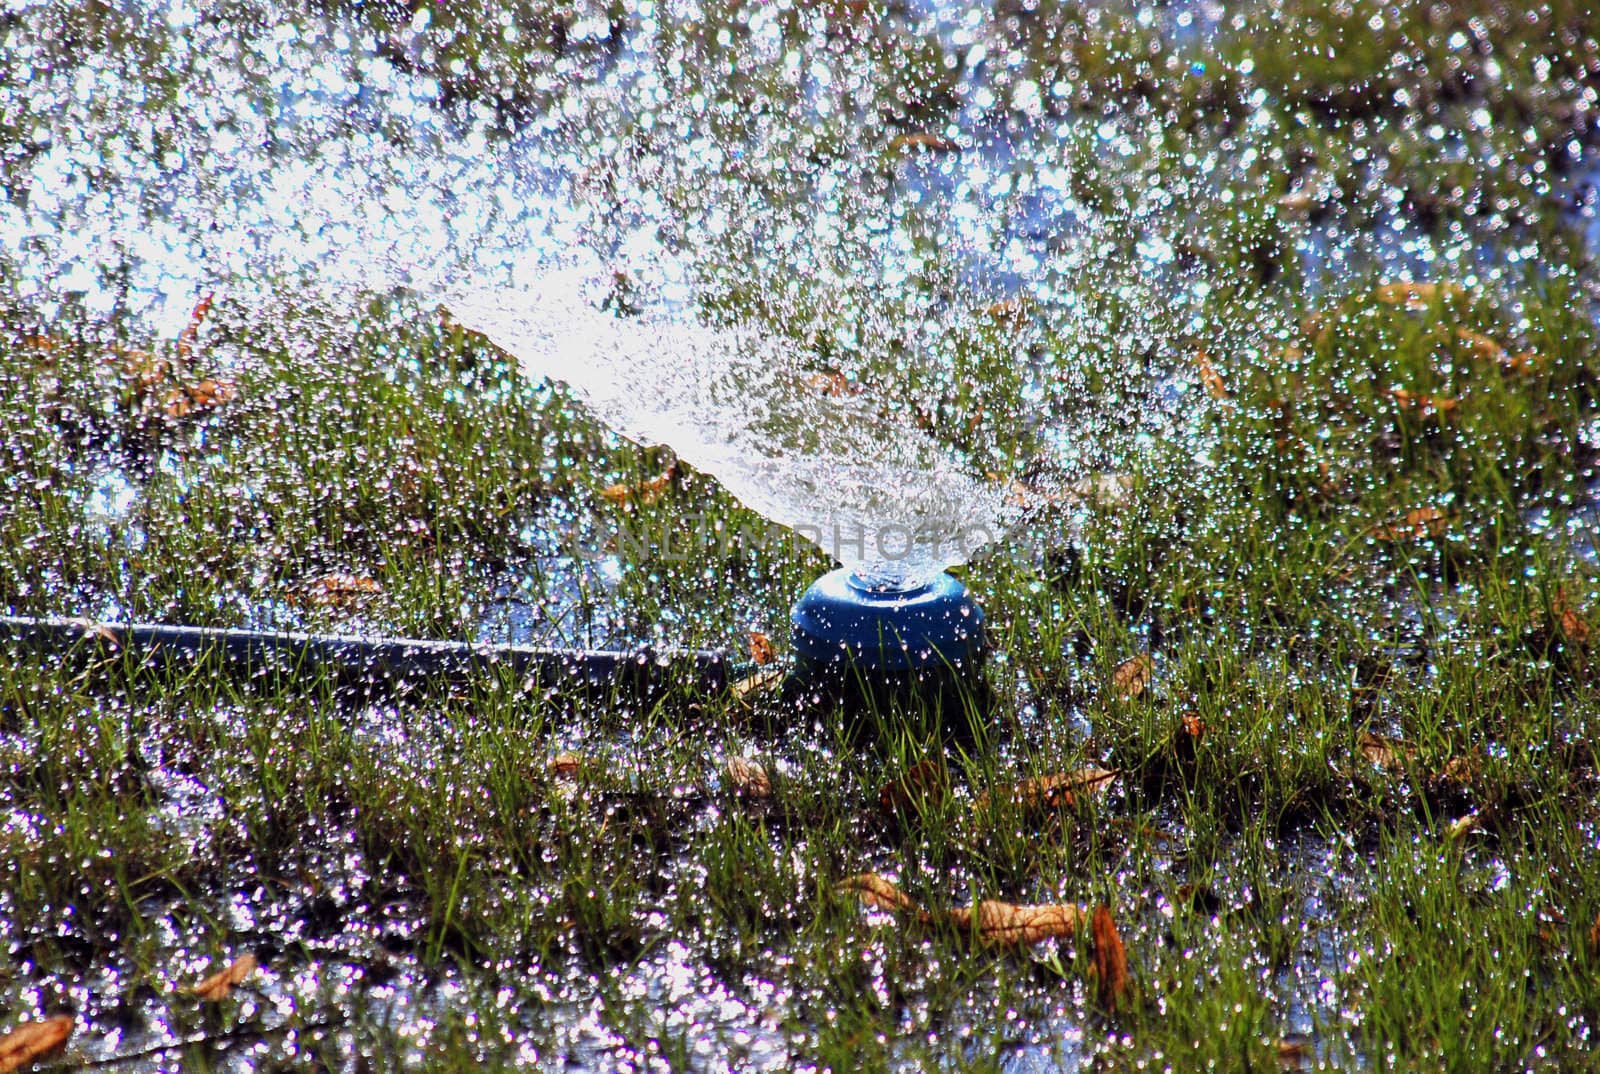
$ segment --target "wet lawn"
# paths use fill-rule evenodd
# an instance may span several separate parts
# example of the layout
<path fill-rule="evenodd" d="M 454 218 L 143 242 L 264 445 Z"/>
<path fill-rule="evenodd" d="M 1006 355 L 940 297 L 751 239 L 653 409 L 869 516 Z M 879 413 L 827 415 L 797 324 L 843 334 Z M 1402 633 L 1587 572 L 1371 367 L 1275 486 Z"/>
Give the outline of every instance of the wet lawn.
<path fill-rule="evenodd" d="M 693 256 L 699 316 L 753 325 L 812 356 L 820 382 L 902 406 L 1016 509 L 1008 538 L 959 571 L 989 615 L 988 685 L 942 715 L 980 728 L 959 750 L 917 737 L 921 712 L 792 710 L 765 687 L 706 698 L 679 682 L 653 697 L 547 691 L 504 675 L 371 698 L 305 674 L 236 681 L 211 662 L 156 673 L 121 655 L 0 653 L 0 1032 L 68 1013 L 75 1029 L 59 1062 L 129 1069 L 949 1070 L 1585 1069 L 1600 1029 L 1600 808 L 1596 772 L 1600 391 L 1591 231 L 1600 23 L 1583 5 L 1277 3 L 1226 14 L 1206 5 L 995 4 L 960 7 L 509 8 L 502 14 L 332 5 L 298 30 L 311 55 L 368 53 L 433 89 L 433 108 L 487 115 L 498 146 L 538 129 L 558 145 L 598 246 L 649 218 Z M 94 111 L 168 117 L 131 156 L 188 152 L 190 98 L 235 62 L 276 108 L 260 58 L 289 39 L 245 7 L 195 22 L 55 7 L 0 19 L 0 89 L 0 226 L 0 613 L 581 646 L 722 647 L 746 664 L 754 633 L 785 651 L 789 604 L 830 562 L 739 506 L 709 477 L 603 429 L 558 384 L 535 383 L 418 289 L 324 290 L 280 262 L 208 268 L 219 295 L 184 324 L 145 316 L 140 265 L 86 283 L 63 268 L 75 217 L 42 210 L 71 123 Z M 1062 907 L 1021 938 L 968 906 Z M 618 109 L 618 84 L 656 105 Z M 232 963 L 242 980 L 195 990 Z"/>

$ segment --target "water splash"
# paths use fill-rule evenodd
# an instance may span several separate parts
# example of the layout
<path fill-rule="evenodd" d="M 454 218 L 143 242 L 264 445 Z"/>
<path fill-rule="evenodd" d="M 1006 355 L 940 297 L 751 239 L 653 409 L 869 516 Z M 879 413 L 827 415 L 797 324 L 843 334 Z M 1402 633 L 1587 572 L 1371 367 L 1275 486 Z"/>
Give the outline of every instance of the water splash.
<path fill-rule="evenodd" d="M 663 301 L 622 316 L 604 306 L 617 303 L 612 275 L 594 263 L 533 273 L 524 283 L 493 287 L 465 283 L 446 292 L 445 303 L 456 318 L 516 356 L 529 376 L 562 380 L 608 425 L 639 443 L 668 445 L 682 460 L 715 477 L 743 504 L 809 540 L 847 566 L 894 561 L 913 574 L 958 564 L 1000 534 L 1006 510 L 998 490 L 965 470 L 942 445 L 913 424 L 904 405 L 806 369 L 793 347 L 749 329 L 707 326 Z"/>

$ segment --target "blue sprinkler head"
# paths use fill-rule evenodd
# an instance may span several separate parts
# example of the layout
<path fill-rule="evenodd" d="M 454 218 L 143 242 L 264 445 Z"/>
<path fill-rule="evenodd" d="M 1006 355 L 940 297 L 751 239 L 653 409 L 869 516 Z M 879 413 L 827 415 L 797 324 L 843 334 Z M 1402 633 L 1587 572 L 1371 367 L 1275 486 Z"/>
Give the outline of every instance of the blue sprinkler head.
<path fill-rule="evenodd" d="M 864 686 L 876 690 L 942 688 L 979 673 L 986 651 L 983 613 L 961 581 L 942 571 L 928 575 L 913 575 L 894 570 L 840 568 L 823 576 L 797 601 L 792 614 L 795 678 L 812 690 Z"/>

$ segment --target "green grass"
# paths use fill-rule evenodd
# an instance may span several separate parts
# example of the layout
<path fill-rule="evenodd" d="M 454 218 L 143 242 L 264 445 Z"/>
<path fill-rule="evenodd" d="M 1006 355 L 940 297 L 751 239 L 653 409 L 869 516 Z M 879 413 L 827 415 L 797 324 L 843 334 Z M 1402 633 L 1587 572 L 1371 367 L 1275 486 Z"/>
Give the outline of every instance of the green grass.
<path fill-rule="evenodd" d="M 1600 367 L 1589 256 L 1562 215 L 1572 142 L 1589 139 L 1598 25 L 1575 4 L 1520 21 L 1480 4 L 1371 24 L 1375 5 L 1267 4 L 1202 48 L 1119 7 L 1043 4 L 986 21 L 995 86 L 1064 81 L 1045 111 L 1078 124 L 1032 147 L 1032 164 L 1073 163 L 1073 192 L 1104 221 L 1108 244 L 1019 311 L 966 300 L 940 204 L 920 209 L 918 258 L 900 292 L 800 267 L 848 263 L 872 244 L 846 226 L 835 248 L 734 236 L 700 267 L 708 316 L 752 320 L 873 390 L 902 390 L 932 434 L 1037 508 L 1022 539 L 961 571 L 986 608 L 993 650 L 980 716 L 993 733 L 947 756 L 912 731 L 928 714 L 891 705 L 865 713 L 865 744 L 829 709 L 798 718 L 770 700 L 548 696 L 496 678 L 365 708 L 309 677 L 239 684 L 208 663 L 170 673 L 6 654 L 0 680 L 0 1028 L 68 1006 L 81 1018 L 69 1058 L 110 1059 L 164 1042 L 197 1070 L 236 1060 L 297 1071 L 361 1052 L 379 1069 L 734 1068 L 999 1070 L 1021 1051 L 1115 1069 L 1280 1069 L 1286 1040 L 1329 1069 L 1585 1069 L 1600 1025 L 1594 655 L 1600 639 L 1591 491 Z M 709 477 L 681 469 L 654 502 L 617 503 L 604 490 L 658 478 L 671 455 L 618 441 L 553 388 L 411 297 L 369 295 L 347 309 L 289 287 L 271 317 L 225 296 L 204 323 L 190 368 L 130 319 L 20 297 L 18 264 L 0 263 L 0 610 L 461 638 L 515 605 L 547 608 L 555 642 L 654 641 L 742 650 L 752 627 L 783 643 L 788 605 L 827 564 L 739 507 Z M 954 68 L 936 34 L 892 17 L 853 23 L 847 7 L 777 17 L 784 45 L 837 69 L 841 110 L 808 116 L 744 19 L 724 10 L 662 25 L 660 68 L 682 94 L 661 108 L 781 152 L 786 167 L 706 183 L 670 152 L 657 192 L 685 220 L 732 197 L 763 225 L 803 219 L 819 175 L 847 181 L 840 216 L 867 220 L 907 159 L 882 152 L 893 132 L 941 130 L 958 119 Z M 1006 951 L 940 919 L 864 911 L 840 880 L 880 872 L 933 911 L 984 900 L 1109 906 L 1125 941 L 1136 987 L 1116 1014 L 1100 1007 L 1087 934 Z M 547 35 L 496 36 L 455 7 L 438 13 L 411 62 L 440 75 L 447 99 L 500 100 L 506 117 L 563 96 L 538 65 L 588 62 Z M 83 55 L 156 63 L 172 43 L 150 26 L 90 13 L 71 21 Z M 1415 309 L 1383 289 L 1405 261 L 1375 230 L 1398 214 L 1442 254 Z M 635 139 L 604 165 L 625 184 L 660 139 L 571 89 L 571 127 Z M 1003 793 L 1020 781 L 1089 766 L 1117 769 L 1108 792 L 1042 810 Z M 247 950 L 266 968 L 219 1005 L 180 991 Z M 1143 219 L 1162 220 L 1175 244 L 1169 279 L 1148 279 L 1129 246 Z M 175 418 L 168 393 L 212 378 L 234 383 L 237 397 Z M 881 792 L 934 758 L 945 788 L 885 807 Z M 1347 265 L 1299 261 L 1321 226 L 1344 236 Z M 763 538 L 672 557 L 712 524 Z M 732 786 L 731 757 L 764 765 L 769 796 Z M 609 582 L 565 553 L 572 539 L 612 556 Z M 1119 689 L 1118 668 L 1142 653 L 1153 660 L 1147 689 Z M 351 18 L 387 34 L 411 15 L 384 7 Z M 152 110 L 191 75 L 167 63 Z M 333 598 L 318 586 L 344 575 L 373 585 Z M 0 132 L 42 122 L 21 106 L 0 116 Z M 1100 144 L 1120 132 L 1141 148 L 1125 158 Z M 128 370 L 176 363 L 153 388 Z M 1113 476 L 1095 496 L 1072 491 L 1084 475 Z M 513 12 L 535 30 L 567 13 Z M 1049 457 L 1059 429 L 1077 458 Z"/>

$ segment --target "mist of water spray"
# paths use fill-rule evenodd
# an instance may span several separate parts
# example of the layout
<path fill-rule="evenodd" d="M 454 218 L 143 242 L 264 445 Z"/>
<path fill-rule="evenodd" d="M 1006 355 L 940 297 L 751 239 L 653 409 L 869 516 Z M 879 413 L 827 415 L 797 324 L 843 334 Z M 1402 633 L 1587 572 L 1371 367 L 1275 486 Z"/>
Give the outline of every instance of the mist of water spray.
<path fill-rule="evenodd" d="M 939 18 L 854 53 L 802 17 L 749 12 L 746 39 L 721 47 L 669 12 L 643 13 L 630 36 L 552 67 L 542 99 L 512 124 L 491 98 L 440 106 L 441 84 L 397 59 L 427 50 L 425 22 L 378 37 L 362 26 L 308 23 L 292 30 L 240 8 L 231 25 L 176 5 L 142 14 L 175 26 L 157 71 L 115 51 L 72 67 L 53 62 L 51 17 L 9 29 L 8 53 L 32 65 L 25 99 L 7 90 L 32 139 L 15 171 L 17 196 L 0 203 L 0 256 L 14 262 L 22 299 L 46 316 L 63 297 L 152 322 L 158 335 L 175 335 L 196 296 L 222 283 L 268 318 L 292 302 L 328 308 L 329 333 L 367 295 L 403 287 L 511 352 L 531 377 L 564 381 L 599 418 L 640 443 L 665 444 L 749 506 L 849 563 L 896 559 L 918 571 L 961 562 L 1006 527 L 1005 484 L 1026 459 L 990 448 L 1023 423 L 1059 470 L 1071 470 L 1146 418 L 1129 410 L 1141 370 L 1128 358 L 1173 345 L 1183 313 L 1171 275 L 1170 190 L 1148 193 L 1136 161 L 1141 133 L 1043 122 L 1036 96 L 1019 95 L 1011 122 L 986 121 L 964 155 L 850 152 L 850 139 L 879 112 L 875 50 L 890 46 L 944 79 L 936 38 L 971 49 L 971 33 Z M 1004 297 L 1038 304 L 1052 331 L 983 342 L 1015 376 L 1015 400 L 1032 413 L 990 414 L 960 399 L 961 341 L 973 336 L 973 311 Z M 1089 211 L 1071 191 L 1085 169 L 1129 194 L 1121 208 Z M 957 446 L 934 419 L 948 402 L 974 432 Z M 740 86 L 763 88 L 763 112 L 728 109 Z M 738 63 L 725 86 L 703 80 L 696 62 Z M 965 72 L 977 101 L 994 99 L 987 67 Z M 608 303 L 620 279 L 632 296 Z"/>

